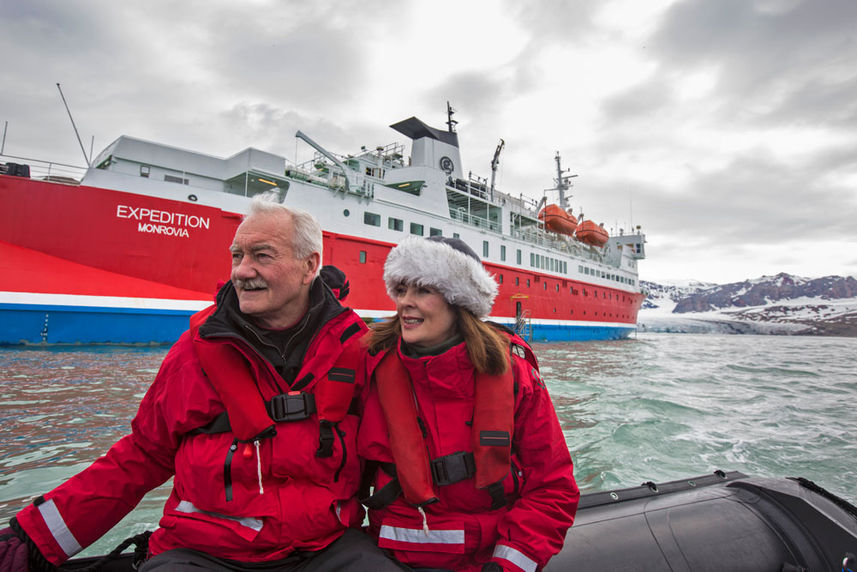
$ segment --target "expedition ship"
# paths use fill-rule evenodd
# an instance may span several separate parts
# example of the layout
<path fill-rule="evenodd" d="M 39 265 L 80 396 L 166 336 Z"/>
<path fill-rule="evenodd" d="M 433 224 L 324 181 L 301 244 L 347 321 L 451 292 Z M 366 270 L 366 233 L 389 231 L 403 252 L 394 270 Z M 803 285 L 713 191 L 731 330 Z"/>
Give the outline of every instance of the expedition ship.
<path fill-rule="evenodd" d="M 388 250 L 407 235 L 459 237 L 471 246 L 497 280 L 500 289 L 489 319 L 513 328 L 532 341 L 618 339 L 631 335 L 642 300 L 636 262 L 644 257 L 645 238 L 638 228 L 611 236 L 592 220 L 577 221 L 566 204 L 569 180 L 556 155 L 556 183 L 560 204 L 499 192 L 493 184 L 503 140 L 494 153 L 491 181 L 464 173 L 457 134 L 450 107 L 446 129 L 436 129 L 413 117 L 390 126 L 411 140 L 409 159 L 404 145 L 395 143 L 345 156 L 333 154 L 298 130 L 295 136 L 314 148 L 314 159 L 296 165 L 277 155 L 250 147 L 225 159 L 121 135 L 93 160 L 80 181 L 56 174 L 55 166 L 11 161 L 0 165 L 0 293 L 0 344 L 170 343 L 187 328 L 189 314 L 210 304 L 219 283 L 229 279 L 230 264 L 227 249 L 252 196 L 273 191 L 282 203 L 307 210 L 318 218 L 324 231 L 323 261 L 344 270 L 352 286 L 346 303 L 368 321 L 389 317 L 394 311 L 381 278 Z"/>

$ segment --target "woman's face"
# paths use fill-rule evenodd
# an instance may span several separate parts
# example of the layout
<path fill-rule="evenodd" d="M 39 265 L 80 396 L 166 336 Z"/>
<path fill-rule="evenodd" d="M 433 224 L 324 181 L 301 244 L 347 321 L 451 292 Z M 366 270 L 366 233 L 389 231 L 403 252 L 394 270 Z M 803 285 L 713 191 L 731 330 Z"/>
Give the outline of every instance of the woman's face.
<path fill-rule="evenodd" d="M 457 317 L 454 310 L 434 288 L 415 285 L 401 284 L 395 288 L 397 314 L 400 320 L 403 341 L 411 345 L 426 348 L 442 344 L 454 336 L 457 330 Z"/>

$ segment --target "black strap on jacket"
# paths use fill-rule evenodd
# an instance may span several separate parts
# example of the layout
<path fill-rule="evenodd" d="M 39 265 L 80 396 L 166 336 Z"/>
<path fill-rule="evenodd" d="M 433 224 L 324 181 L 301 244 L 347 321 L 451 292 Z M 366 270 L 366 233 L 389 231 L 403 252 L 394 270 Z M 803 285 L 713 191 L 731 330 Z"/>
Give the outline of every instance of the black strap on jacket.
<path fill-rule="evenodd" d="M 360 489 L 360 502 L 368 508 L 377 510 L 385 507 L 392 503 L 403 492 L 396 473 L 395 464 L 375 461 L 368 461 L 364 469 L 364 474 Z M 451 454 L 439 457 L 430 461 L 430 466 L 433 482 L 438 486 L 450 485 L 475 476 L 475 460 L 472 452 L 459 451 Z M 502 482 L 498 482 L 486 487 L 486 491 L 492 499 L 491 510 L 502 508 L 508 504 L 508 500 L 505 495 Z M 393 478 L 388 484 L 369 495 L 369 488 L 379 468 Z"/>
<path fill-rule="evenodd" d="M 315 413 L 317 409 L 314 395 L 302 392 L 290 392 L 277 395 L 265 403 L 266 410 L 273 421 L 278 422 L 286 422 L 303 420 Z M 227 412 L 224 411 L 205 426 L 190 431 L 189 435 L 208 434 L 215 434 L 229 432 L 231 428 Z"/>
<path fill-rule="evenodd" d="M 369 508 L 375 510 L 383 508 L 395 501 L 402 493 L 402 489 L 396 474 L 395 464 L 376 461 L 367 461 L 365 465 L 358 495 L 359 502 Z M 374 482 L 376 474 L 379 469 L 391 476 L 392 480 L 386 485 L 379 489 L 376 488 L 370 496 L 369 492 L 370 488 Z"/>

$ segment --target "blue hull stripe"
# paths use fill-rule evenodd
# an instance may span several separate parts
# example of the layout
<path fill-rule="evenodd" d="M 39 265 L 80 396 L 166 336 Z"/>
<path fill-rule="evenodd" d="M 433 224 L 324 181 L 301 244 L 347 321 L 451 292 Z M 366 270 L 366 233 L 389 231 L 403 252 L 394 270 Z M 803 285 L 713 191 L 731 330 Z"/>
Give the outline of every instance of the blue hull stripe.
<path fill-rule="evenodd" d="M 172 344 L 189 326 L 189 317 L 194 311 L 180 310 L 70 306 L 56 306 L 25 304 L 5 304 L 0 304 L 0 345 L 49 344 L 93 344 L 104 343 L 127 344 Z"/>
<path fill-rule="evenodd" d="M 188 319 L 193 310 L 124 308 L 118 307 L 24 304 L 0 303 L 0 345 L 49 344 L 94 344 L 103 343 L 126 344 L 171 344 L 189 327 Z M 591 322 L 582 323 L 551 321 L 551 323 L 532 323 L 530 341 L 542 342 L 609 340 L 628 338 L 637 329 L 632 325 L 601 325 Z M 511 328 L 512 323 L 496 320 Z"/>
<path fill-rule="evenodd" d="M 586 341 L 615 340 L 629 338 L 636 330 L 635 325 L 620 326 L 607 325 L 603 326 L 593 325 L 591 323 L 577 324 L 570 322 L 563 324 L 542 324 L 534 323 L 530 325 L 532 334 L 527 341 L 540 342 Z M 512 328 L 514 324 L 497 321 L 508 327 Z"/>

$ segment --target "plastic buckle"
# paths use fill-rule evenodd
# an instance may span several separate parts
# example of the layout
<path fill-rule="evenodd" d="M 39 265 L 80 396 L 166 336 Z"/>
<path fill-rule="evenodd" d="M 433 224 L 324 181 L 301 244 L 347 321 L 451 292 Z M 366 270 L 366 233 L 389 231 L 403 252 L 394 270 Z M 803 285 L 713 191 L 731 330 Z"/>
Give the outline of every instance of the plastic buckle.
<path fill-rule="evenodd" d="M 431 461 L 431 469 L 433 479 L 436 485 L 441 486 L 452 484 L 471 477 L 475 474 L 475 460 L 473 454 L 469 452 L 460 451 L 455 453 L 437 458 Z"/>
<path fill-rule="evenodd" d="M 268 412 L 272 419 L 277 422 L 286 422 L 306 419 L 316 411 L 314 395 L 302 392 L 291 392 L 284 394 L 280 394 L 271 399 L 267 405 Z"/>

